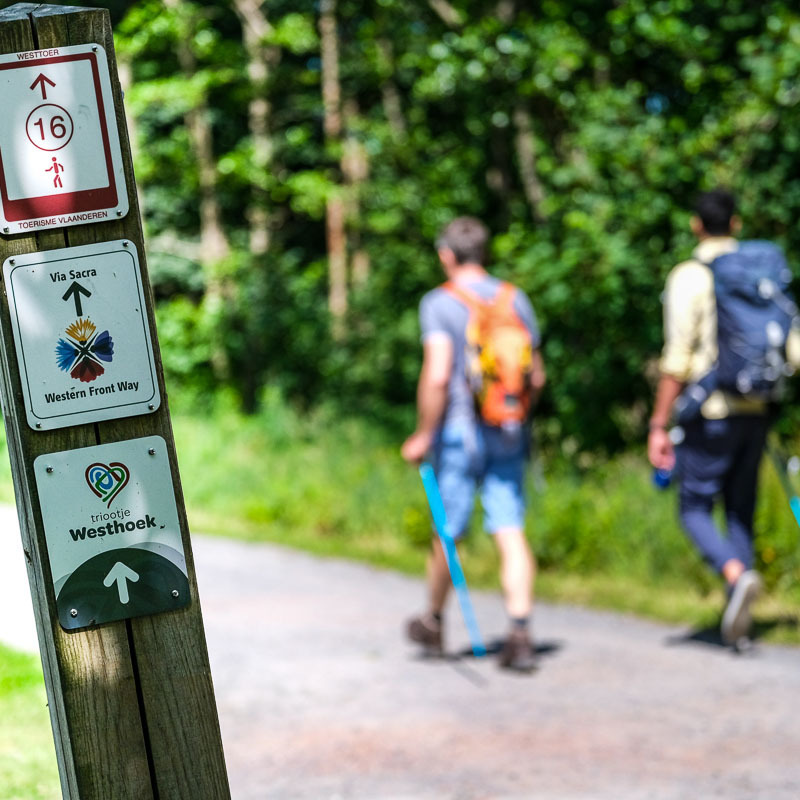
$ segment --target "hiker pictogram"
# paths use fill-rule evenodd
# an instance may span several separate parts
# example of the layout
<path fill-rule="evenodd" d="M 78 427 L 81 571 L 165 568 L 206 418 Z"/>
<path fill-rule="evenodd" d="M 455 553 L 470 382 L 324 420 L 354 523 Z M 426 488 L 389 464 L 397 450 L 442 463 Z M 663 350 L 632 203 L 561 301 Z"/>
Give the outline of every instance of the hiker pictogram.
<path fill-rule="evenodd" d="M 53 183 L 55 188 L 63 188 L 63 185 L 60 174 L 61 172 L 65 171 L 64 165 L 59 164 L 56 157 L 52 157 L 52 166 L 45 170 L 48 172 L 53 171 L 54 173 Z"/>

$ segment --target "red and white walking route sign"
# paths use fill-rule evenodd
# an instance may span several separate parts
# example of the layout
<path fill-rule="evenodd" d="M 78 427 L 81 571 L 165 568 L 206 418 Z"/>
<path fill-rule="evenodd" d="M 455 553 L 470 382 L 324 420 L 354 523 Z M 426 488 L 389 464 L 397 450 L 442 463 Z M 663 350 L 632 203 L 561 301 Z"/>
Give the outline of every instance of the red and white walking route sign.
<path fill-rule="evenodd" d="M 0 56 L 0 96 L 3 100 L 0 118 L 0 233 L 9 234 L 92 223 L 124 216 L 129 208 L 106 52 L 100 45 L 90 44 L 17 53 Z"/>

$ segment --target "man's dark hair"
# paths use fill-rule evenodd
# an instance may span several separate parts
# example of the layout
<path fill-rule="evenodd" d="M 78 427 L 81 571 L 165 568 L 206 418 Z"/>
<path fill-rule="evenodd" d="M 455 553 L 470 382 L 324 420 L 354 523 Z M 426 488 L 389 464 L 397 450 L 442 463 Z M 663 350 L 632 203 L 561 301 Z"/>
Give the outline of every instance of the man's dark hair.
<path fill-rule="evenodd" d="M 724 189 L 716 189 L 699 195 L 695 205 L 695 210 L 701 221 L 706 232 L 713 236 L 726 235 L 731 232 L 731 221 L 736 209 L 736 202 L 732 193 Z"/>
<path fill-rule="evenodd" d="M 454 253 L 457 264 L 476 263 L 485 266 L 489 236 L 488 228 L 479 220 L 473 217 L 459 217 L 450 222 L 441 232 L 436 242 L 437 249 L 449 249 Z"/>

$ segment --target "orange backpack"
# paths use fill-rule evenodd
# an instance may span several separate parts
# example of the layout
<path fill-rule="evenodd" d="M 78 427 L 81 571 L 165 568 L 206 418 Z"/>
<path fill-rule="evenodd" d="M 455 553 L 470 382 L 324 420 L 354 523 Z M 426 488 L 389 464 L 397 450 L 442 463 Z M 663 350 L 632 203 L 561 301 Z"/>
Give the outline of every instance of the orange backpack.
<path fill-rule="evenodd" d="M 441 286 L 469 309 L 469 317 L 466 329 L 466 377 L 476 403 L 476 407 L 483 421 L 490 425 L 501 426 L 525 422 L 531 406 L 531 382 L 533 347 L 531 333 L 513 307 L 514 286 L 503 281 L 492 299 L 484 299 L 474 292 L 450 281 Z"/>

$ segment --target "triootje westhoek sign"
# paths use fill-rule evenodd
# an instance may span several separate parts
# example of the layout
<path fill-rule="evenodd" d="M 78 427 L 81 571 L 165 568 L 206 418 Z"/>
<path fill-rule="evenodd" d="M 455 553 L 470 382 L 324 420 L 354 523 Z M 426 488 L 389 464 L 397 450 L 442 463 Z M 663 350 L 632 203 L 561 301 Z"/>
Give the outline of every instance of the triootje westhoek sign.
<path fill-rule="evenodd" d="M 64 629 L 80 628 L 112 621 L 172 610 L 186 606 L 190 598 L 188 578 L 166 444 L 161 436 L 154 436 L 42 455 L 35 460 L 34 466 L 59 620 Z"/>

